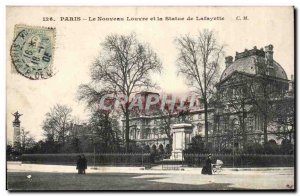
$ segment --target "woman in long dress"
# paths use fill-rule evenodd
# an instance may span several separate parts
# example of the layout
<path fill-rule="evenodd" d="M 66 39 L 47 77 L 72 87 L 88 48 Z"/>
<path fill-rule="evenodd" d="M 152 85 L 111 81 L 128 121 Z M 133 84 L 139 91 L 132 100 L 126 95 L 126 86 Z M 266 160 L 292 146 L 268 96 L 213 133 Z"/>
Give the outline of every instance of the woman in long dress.
<path fill-rule="evenodd" d="M 210 154 L 209 154 L 204 166 L 202 169 L 202 174 L 205 174 L 212 175 L 212 158 L 211 160 L 212 155 Z"/>

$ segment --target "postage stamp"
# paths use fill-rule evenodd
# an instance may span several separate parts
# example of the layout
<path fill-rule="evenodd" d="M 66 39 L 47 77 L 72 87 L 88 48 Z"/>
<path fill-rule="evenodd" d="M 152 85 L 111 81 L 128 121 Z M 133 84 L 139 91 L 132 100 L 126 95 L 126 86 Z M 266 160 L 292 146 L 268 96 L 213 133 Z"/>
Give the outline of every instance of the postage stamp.
<path fill-rule="evenodd" d="M 34 27 L 25 25 L 15 25 L 15 36 L 13 43 L 11 47 L 11 53 L 12 63 L 18 73 L 22 75 L 27 78 L 34 80 L 47 79 L 53 76 L 53 60 L 55 40 L 55 28 L 38 27 Z"/>

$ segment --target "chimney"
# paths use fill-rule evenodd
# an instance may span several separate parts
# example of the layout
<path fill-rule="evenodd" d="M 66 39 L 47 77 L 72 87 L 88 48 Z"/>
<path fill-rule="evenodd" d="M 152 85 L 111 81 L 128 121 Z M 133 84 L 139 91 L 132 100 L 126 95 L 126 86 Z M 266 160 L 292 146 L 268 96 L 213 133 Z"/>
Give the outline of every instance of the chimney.
<path fill-rule="evenodd" d="M 272 67 L 273 65 L 273 45 L 269 44 L 271 45 L 265 46 L 265 55 L 266 65 Z"/>
<path fill-rule="evenodd" d="M 233 57 L 231 56 L 227 56 L 226 58 L 225 56 L 225 60 L 226 68 L 230 66 L 233 62 Z"/>

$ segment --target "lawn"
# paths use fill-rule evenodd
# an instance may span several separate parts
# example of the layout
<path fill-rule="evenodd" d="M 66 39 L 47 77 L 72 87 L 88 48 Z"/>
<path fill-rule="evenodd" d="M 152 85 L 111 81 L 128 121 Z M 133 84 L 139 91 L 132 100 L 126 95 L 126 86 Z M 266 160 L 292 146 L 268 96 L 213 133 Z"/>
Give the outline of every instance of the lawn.
<path fill-rule="evenodd" d="M 7 189 L 11 191 L 15 191 L 42 190 L 46 191 L 49 190 L 55 190 L 59 191 L 64 190 L 96 190 L 222 190 L 226 189 L 227 190 L 233 188 L 228 187 L 229 183 L 209 184 L 197 185 L 193 185 L 170 183 L 164 183 L 150 181 L 159 178 L 163 178 L 163 175 L 158 174 L 151 178 L 143 179 L 133 178 L 140 175 L 138 174 L 131 174 L 109 173 L 96 173 L 92 174 L 82 175 L 67 173 L 52 173 L 30 172 L 7 172 Z M 26 177 L 31 174 L 31 178 Z"/>

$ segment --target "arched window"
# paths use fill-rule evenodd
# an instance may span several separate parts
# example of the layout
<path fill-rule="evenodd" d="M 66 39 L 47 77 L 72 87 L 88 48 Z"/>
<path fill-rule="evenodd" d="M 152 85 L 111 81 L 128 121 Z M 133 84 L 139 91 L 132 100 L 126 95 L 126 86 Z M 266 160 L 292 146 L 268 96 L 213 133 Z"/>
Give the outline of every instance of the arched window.
<path fill-rule="evenodd" d="M 136 133 L 136 139 L 141 139 L 141 136 L 140 138 L 141 134 L 140 136 L 140 130 L 141 129 L 137 128 Z"/>
<path fill-rule="evenodd" d="M 144 152 L 149 153 L 150 151 L 150 147 L 151 146 L 147 145 L 144 147 Z"/>
<path fill-rule="evenodd" d="M 157 148 L 155 144 L 153 144 L 151 148 L 152 151 L 155 152 L 156 152 Z"/>
<path fill-rule="evenodd" d="M 164 154 L 165 152 L 164 153 L 164 148 L 162 144 L 160 144 L 159 147 L 159 153 Z"/>

